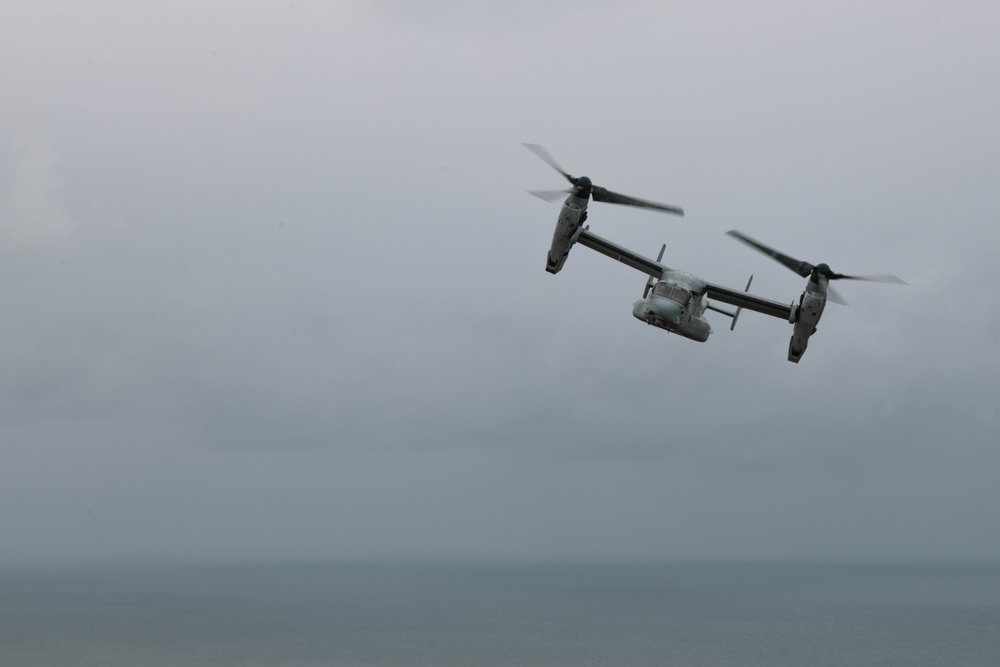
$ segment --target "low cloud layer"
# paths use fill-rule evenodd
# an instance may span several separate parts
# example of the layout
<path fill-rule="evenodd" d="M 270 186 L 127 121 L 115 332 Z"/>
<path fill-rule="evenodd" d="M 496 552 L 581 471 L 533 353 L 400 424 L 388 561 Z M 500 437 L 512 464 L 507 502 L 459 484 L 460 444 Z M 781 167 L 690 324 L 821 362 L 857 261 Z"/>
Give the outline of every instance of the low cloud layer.
<path fill-rule="evenodd" d="M 686 8 L 577 2 L 515 22 L 501 6 L 474 9 L 436 2 L 419 11 L 394 3 L 190 4 L 157 9 L 13 2 L 0 9 L 0 79 L 8 93 L 0 118 L 0 437 L 6 461 L 0 472 L 0 558 L 10 561 L 95 559 L 426 558 L 999 558 L 1000 540 L 989 527 L 997 505 L 1000 346 L 993 275 L 998 164 L 996 10 L 987 4 L 754 8 L 722 3 Z M 741 287 L 752 272 L 756 294 L 791 303 L 804 288 L 800 278 L 722 234 L 736 227 L 797 257 L 847 273 L 895 273 L 910 285 L 838 285 L 851 306 L 830 305 L 800 365 L 785 361 L 790 325 L 746 312 L 733 333 L 720 315 L 710 340 L 702 345 L 647 327 L 630 316 L 645 277 L 580 247 L 555 278 L 542 269 L 557 210 L 523 192 L 565 183 L 519 144 L 542 142 L 568 170 L 618 191 L 685 206 L 683 220 L 595 203 L 589 221 L 596 232 L 650 256 L 666 243 L 665 263 L 719 283 Z"/>

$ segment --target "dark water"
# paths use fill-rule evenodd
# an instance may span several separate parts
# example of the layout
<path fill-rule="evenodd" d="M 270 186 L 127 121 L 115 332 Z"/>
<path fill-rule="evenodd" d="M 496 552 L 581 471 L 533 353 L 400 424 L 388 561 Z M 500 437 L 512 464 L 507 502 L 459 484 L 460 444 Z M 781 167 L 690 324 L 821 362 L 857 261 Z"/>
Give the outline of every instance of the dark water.
<path fill-rule="evenodd" d="M 0 665 L 149 666 L 340 665 L 600 665 L 825 666 L 829 665 L 1000 666 L 1000 565 L 672 564 L 639 565 L 383 565 L 139 567 L 60 571 L 0 569 Z"/>

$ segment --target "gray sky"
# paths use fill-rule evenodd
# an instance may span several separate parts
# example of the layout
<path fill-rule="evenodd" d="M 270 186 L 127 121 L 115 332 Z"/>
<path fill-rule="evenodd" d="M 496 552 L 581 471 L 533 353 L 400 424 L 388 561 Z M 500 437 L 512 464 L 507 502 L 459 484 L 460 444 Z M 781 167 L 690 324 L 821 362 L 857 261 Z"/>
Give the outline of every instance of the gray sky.
<path fill-rule="evenodd" d="M 0 560 L 338 558 L 1000 558 L 1000 298 L 995 269 L 1000 240 L 1000 88 L 999 5 L 994 2 L 689 3 L 597 2 L 175 2 L 7 0 L 0 8 L 0 348 Z M 703 345 L 648 327 L 630 315 L 646 279 L 635 271 L 579 246 L 557 277 L 543 271 L 557 209 L 524 192 L 562 187 L 562 179 L 518 144 L 541 142 L 570 170 L 623 193 L 684 206 L 686 218 L 594 204 L 592 231 L 652 256 L 666 242 L 665 264 L 738 288 L 754 273 L 754 293 L 780 301 L 797 300 L 805 281 L 723 235 L 734 227 L 802 259 L 848 273 L 895 273 L 910 285 L 838 284 L 851 306 L 830 305 L 800 365 L 786 361 L 790 325 L 749 311 L 731 333 L 725 317 L 709 314 L 717 332 Z"/>

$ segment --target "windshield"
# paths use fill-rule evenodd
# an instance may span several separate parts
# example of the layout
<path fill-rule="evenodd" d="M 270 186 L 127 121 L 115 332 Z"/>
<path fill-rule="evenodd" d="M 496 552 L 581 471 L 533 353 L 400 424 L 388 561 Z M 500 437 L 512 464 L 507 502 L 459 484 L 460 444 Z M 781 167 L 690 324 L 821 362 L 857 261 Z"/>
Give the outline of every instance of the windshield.
<path fill-rule="evenodd" d="M 656 295 L 668 298 L 682 305 L 687 305 L 691 297 L 691 292 L 681 287 L 671 285 L 662 281 L 656 285 L 653 292 Z"/>

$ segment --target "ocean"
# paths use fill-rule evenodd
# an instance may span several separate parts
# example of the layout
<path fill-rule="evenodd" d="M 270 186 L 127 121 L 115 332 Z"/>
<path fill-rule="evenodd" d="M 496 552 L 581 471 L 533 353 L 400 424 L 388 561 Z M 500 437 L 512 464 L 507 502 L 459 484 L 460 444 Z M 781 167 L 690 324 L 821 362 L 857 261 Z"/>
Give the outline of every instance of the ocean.
<path fill-rule="evenodd" d="M 806 666 L 1000 666 L 1000 564 L 673 563 L 639 564 L 489 564 L 475 563 L 383 564 L 140 566 L 69 568 L 0 568 L 0 666 L 9 667 L 49 665 L 154 667 L 167 666 L 501 666 L 551 665 Z"/>

